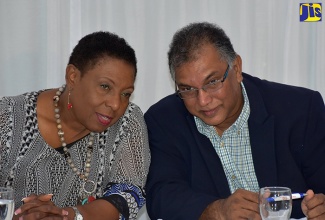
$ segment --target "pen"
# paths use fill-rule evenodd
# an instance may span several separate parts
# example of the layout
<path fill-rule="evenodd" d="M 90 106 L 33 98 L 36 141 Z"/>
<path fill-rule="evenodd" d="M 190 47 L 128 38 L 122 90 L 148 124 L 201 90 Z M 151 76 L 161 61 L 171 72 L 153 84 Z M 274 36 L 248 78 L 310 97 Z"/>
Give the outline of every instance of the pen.
<path fill-rule="evenodd" d="M 281 196 L 277 197 L 271 197 L 267 198 L 267 201 L 270 202 L 281 201 L 286 200 L 290 200 L 290 197 L 288 196 Z M 292 199 L 297 199 L 302 198 L 308 194 L 305 193 L 293 193 L 292 195 Z"/>

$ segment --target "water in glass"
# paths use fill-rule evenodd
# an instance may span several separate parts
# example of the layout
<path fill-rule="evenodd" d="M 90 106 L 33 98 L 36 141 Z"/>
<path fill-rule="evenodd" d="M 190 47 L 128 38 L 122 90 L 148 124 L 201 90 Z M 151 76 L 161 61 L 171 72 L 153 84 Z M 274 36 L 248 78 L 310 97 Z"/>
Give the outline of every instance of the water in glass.
<path fill-rule="evenodd" d="M 289 220 L 290 218 L 292 207 L 292 199 L 291 192 L 290 188 L 284 187 L 264 187 L 260 189 L 259 200 L 260 213 L 263 220 Z"/>
<path fill-rule="evenodd" d="M 0 220 L 11 220 L 13 216 L 14 210 L 14 197 L 12 188 L 0 187 Z"/>

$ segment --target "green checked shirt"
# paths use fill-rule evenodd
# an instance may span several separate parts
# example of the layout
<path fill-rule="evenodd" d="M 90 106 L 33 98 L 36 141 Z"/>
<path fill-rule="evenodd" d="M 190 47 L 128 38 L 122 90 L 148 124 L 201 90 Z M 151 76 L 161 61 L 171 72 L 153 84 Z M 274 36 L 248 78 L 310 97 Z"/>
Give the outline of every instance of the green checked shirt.
<path fill-rule="evenodd" d="M 250 109 L 249 102 L 243 82 L 241 83 L 243 96 L 244 96 L 244 105 L 241 113 L 237 120 L 225 131 L 221 137 L 218 135 L 213 126 L 208 125 L 197 117 L 194 117 L 198 131 L 209 138 L 220 159 L 227 178 L 231 193 L 235 192 L 238 189 L 244 189 L 255 192 L 259 192 L 259 187 L 254 168 L 252 156 L 248 125 L 248 120 L 250 113 Z"/>

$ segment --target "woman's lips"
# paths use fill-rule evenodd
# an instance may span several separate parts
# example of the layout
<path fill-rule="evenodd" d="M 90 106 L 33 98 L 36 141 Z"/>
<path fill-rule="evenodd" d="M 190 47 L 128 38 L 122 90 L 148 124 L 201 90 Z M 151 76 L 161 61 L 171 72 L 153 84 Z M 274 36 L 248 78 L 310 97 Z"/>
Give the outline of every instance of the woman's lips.
<path fill-rule="evenodd" d="M 97 119 L 98 117 L 99 122 L 105 126 L 107 126 L 111 123 L 112 119 L 112 117 L 107 116 L 97 113 L 96 113 L 97 115 Z"/>

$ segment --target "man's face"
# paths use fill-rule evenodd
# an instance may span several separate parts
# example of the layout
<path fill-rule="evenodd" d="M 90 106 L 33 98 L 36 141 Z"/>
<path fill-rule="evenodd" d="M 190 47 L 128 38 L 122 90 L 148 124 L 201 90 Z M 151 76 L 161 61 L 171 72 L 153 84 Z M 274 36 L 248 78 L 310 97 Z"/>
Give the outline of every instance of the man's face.
<path fill-rule="evenodd" d="M 239 116 L 243 105 L 243 98 L 240 84 L 242 80 L 241 63 L 241 58 L 237 56 L 231 69 L 229 69 L 228 75 L 220 89 L 216 91 L 208 93 L 202 89 L 198 90 L 198 96 L 193 98 L 183 99 L 185 105 L 189 112 L 202 120 L 209 125 L 215 126 L 218 131 L 221 130 L 222 132 L 228 128 Z M 199 49 L 195 60 L 183 64 L 176 69 L 175 79 L 179 89 L 184 90 L 191 88 L 201 88 L 214 80 L 218 80 L 222 79 L 227 68 L 228 64 L 226 61 L 221 60 L 218 52 L 212 44 L 206 44 Z"/>

